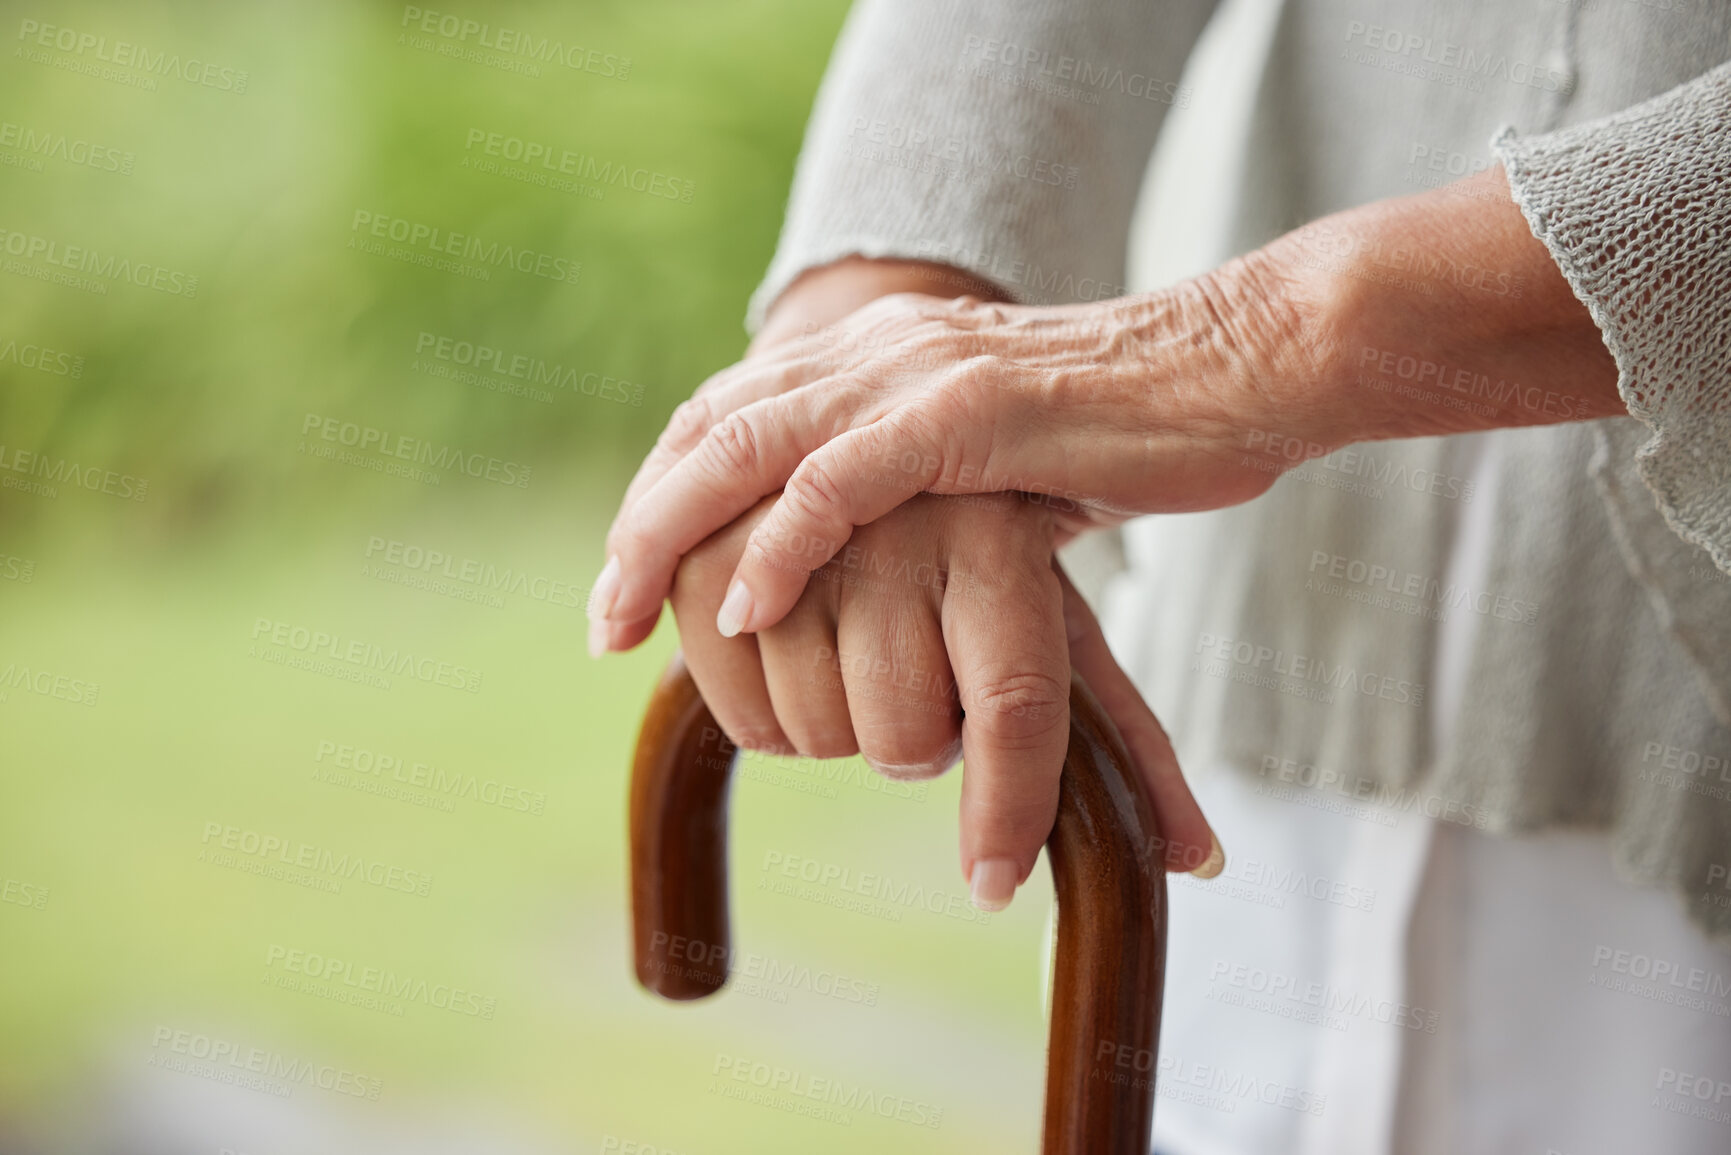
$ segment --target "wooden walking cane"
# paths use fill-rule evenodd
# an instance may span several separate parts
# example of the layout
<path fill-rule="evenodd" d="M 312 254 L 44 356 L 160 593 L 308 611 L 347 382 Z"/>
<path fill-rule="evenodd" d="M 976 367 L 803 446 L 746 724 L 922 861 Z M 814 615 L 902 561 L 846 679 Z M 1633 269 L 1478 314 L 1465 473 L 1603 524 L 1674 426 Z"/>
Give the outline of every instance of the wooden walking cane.
<path fill-rule="evenodd" d="M 1166 929 L 1165 880 L 1153 807 L 1117 731 L 1078 677 L 1072 683 L 1070 742 L 1062 774 L 1057 818 L 1047 844 L 1057 899 L 1057 938 L 1051 1006 L 1043 1155 L 1146 1155 L 1150 1141 Z M 727 902 L 727 800 L 734 750 L 712 718 L 680 656 L 676 655 L 654 692 L 636 745 L 630 807 L 635 963 L 641 985 L 670 1000 L 691 1000 L 714 994 L 727 980 L 731 947 Z"/>

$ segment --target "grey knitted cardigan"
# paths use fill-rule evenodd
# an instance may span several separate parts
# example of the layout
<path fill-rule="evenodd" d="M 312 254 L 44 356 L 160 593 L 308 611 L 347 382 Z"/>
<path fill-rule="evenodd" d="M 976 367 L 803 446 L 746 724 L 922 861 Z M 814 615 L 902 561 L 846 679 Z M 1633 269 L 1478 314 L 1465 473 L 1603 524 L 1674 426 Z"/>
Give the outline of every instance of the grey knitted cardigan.
<path fill-rule="evenodd" d="M 1259 87 L 1244 153 L 1233 248 L 1241 252 L 1327 212 L 1436 185 L 1500 159 L 1529 222 L 1591 312 L 1617 362 L 1630 418 L 1491 432 L 1468 458 L 1462 437 L 1365 445 L 1301 467 L 1253 503 L 1206 515 L 1193 557 L 1136 558 L 1114 603 L 1114 643 L 1192 766 L 1325 768 L 1299 778 L 1362 798 L 1428 800 L 1425 811 L 1501 833 L 1564 825 L 1607 829 L 1623 876 L 1675 890 L 1701 927 L 1731 935 L 1731 342 L 1731 2 L 1286 0 Z M 750 325 L 800 271 L 851 254 L 924 258 L 970 268 L 1024 303 L 1090 300 L 1123 293 L 1127 229 L 1166 109 L 1194 98 L 1182 70 L 1213 5 L 1203 0 L 860 0 L 841 37 L 810 123 L 779 248 L 753 303 Z M 1461 702 L 1447 742 L 1434 735 L 1425 696 L 1442 616 L 1476 615 Z M 1422 351 L 1377 350 L 1360 382 L 1376 389 L 1505 389 L 1472 366 L 1423 369 Z M 1452 531 L 1470 501 L 1491 502 L 1495 529 L 1481 589 L 1448 580 Z M 1401 252 L 1379 255 L 1388 276 L 1419 286 L 1439 275 L 1495 300 L 1522 290 L 1496 270 L 1437 269 Z M 1492 486 L 1462 481 L 1487 454 Z"/>

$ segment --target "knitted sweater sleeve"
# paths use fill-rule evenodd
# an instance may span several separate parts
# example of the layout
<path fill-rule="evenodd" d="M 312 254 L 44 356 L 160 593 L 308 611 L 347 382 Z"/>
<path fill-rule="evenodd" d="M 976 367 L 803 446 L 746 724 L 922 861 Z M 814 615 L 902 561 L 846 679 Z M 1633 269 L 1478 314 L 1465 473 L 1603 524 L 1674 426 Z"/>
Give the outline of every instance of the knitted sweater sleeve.
<path fill-rule="evenodd" d="M 966 268 L 1023 303 L 1060 303 L 1121 295 L 1130 217 L 1158 128 L 1168 108 L 1191 97 L 1179 81 L 1183 66 L 1215 2 L 1209 0 L 858 0 L 840 36 L 810 119 L 777 252 L 751 303 L 746 325 L 755 332 L 769 306 L 800 272 L 852 255 L 926 260 Z"/>
<path fill-rule="evenodd" d="M 1731 572 L 1731 63 L 1660 96 L 1601 120 L 1523 139 L 1505 128 L 1494 141 L 1518 203 L 1578 295 L 1587 305 L 1619 367 L 1619 390 L 1630 411 L 1651 433 L 1635 455 L 1640 475 L 1672 530 L 1708 553 L 1720 569 Z"/>
<path fill-rule="evenodd" d="M 1597 480 L 1631 569 L 1646 588 L 1665 625 L 1695 658 L 1716 711 L 1731 722 L 1731 421 L 1731 63 L 1645 102 L 1610 116 L 1543 135 L 1521 137 L 1505 127 L 1493 141 L 1518 204 L 1580 299 L 1587 305 L 1619 370 L 1619 391 L 1634 419 L 1601 423 Z"/>

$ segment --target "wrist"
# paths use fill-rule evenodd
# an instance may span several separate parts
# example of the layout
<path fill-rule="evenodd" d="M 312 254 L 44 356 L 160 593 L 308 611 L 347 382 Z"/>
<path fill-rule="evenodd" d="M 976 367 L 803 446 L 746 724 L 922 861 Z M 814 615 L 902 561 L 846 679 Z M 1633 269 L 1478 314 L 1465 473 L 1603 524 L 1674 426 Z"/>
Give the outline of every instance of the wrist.
<path fill-rule="evenodd" d="M 1182 287 L 1192 300 L 1180 304 L 1196 312 L 1209 339 L 1190 343 L 1204 359 L 1189 376 L 1218 383 L 1217 420 L 1237 438 L 1232 448 L 1254 455 L 1260 469 L 1281 473 L 1367 437 L 1362 406 L 1352 392 L 1350 351 L 1341 319 L 1355 309 L 1339 278 L 1310 260 L 1290 242 L 1290 235 L 1216 268 Z"/>
<path fill-rule="evenodd" d="M 1500 166 L 1428 193 L 1374 203 L 1308 224 L 1268 246 L 1286 264 L 1307 270 L 1318 284 L 1313 294 L 1324 341 L 1317 385 L 1339 442 L 1419 437 L 1626 415 L 1617 387 L 1617 370 L 1589 313 L 1514 203 Z"/>

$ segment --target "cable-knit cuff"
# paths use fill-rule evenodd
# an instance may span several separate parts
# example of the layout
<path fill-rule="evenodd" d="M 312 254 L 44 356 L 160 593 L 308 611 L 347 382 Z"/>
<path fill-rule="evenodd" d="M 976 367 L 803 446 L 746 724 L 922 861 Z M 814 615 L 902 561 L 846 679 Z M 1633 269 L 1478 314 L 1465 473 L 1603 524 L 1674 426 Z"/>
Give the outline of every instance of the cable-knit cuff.
<path fill-rule="evenodd" d="M 1724 65 L 1663 95 L 1612 116 L 1544 135 L 1521 137 L 1504 127 L 1491 144 L 1507 170 L 1509 184 L 1536 237 L 1545 244 L 1578 297 L 1586 304 L 1619 368 L 1619 391 L 1630 412 L 1652 432 L 1634 456 L 1640 477 L 1657 499 L 1658 510 L 1675 534 L 1707 551 L 1720 570 L 1731 573 L 1731 194 L 1731 65 Z"/>

